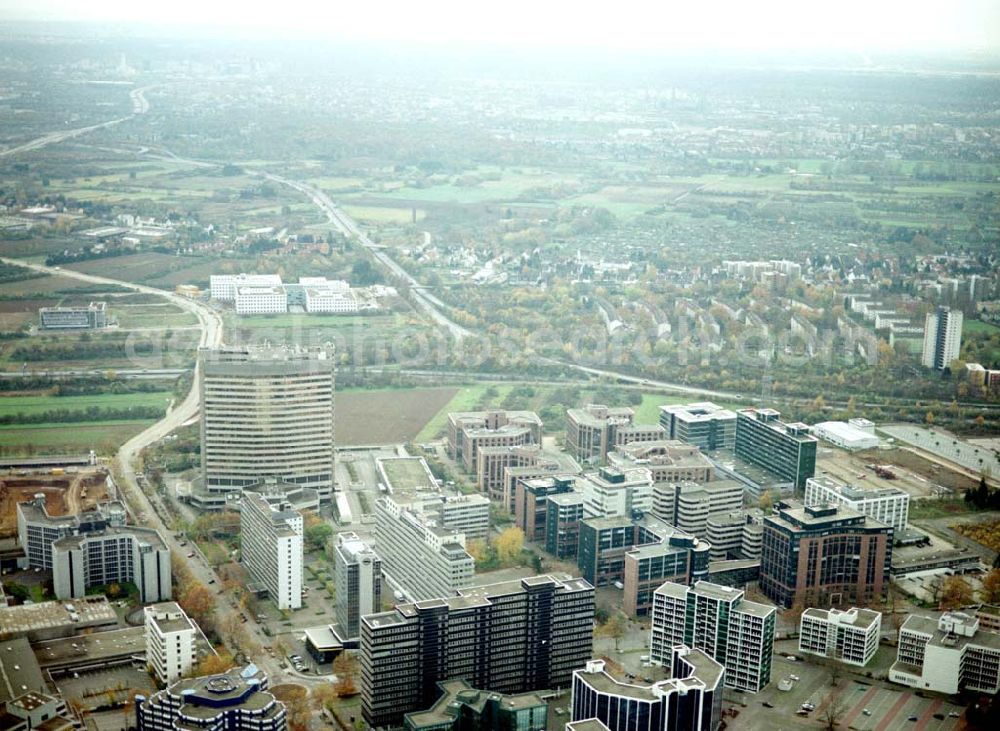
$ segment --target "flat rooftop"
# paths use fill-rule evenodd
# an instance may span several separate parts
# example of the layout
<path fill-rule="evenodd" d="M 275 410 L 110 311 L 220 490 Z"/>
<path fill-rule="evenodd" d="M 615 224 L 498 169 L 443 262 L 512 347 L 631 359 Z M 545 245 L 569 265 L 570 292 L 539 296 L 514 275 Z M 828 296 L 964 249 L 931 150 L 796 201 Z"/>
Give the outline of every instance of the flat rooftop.
<path fill-rule="evenodd" d="M 0 702 L 10 701 L 30 691 L 46 692 L 46 685 L 37 660 L 27 639 L 19 638 L 0 642 Z"/>
<path fill-rule="evenodd" d="M 137 655 L 144 655 L 146 651 L 145 631 L 143 627 L 131 627 L 122 629 L 38 642 L 33 645 L 37 660 L 42 669 L 71 667 Z"/>
<path fill-rule="evenodd" d="M 872 610 L 861 608 L 854 608 L 844 611 L 840 611 L 833 609 L 808 608 L 803 612 L 803 616 L 823 621 L 834 622 L 843 625 L 848 625 L 863 629 L 868 628 L 881 620 L 881 613 Z"/>
<path fill-rule="evenodd" d="M 464 680 L 451 680 L 437 683 L 443 694 L 429 710 L 406 714 L 407 719 L 417 727 L 436 726 L 449 723 L 454 720 L 456 712 L 463 706 L 467 706 L 481 713 L 489 701 L 497 702 L 504 710 L 515 711 L 548 705 L 542 696 L 545 692 L 531 692 L 507 695 L 473 688 Z"/>
<path fill-rule="evenodd" d="M 92 626 L 100 624 L 117 624 L 118 618 L 113 608 L 104 596 L 94 596 L 72 600 L 43 602 L 35 604 L 4 607 L 0 607 L 0 636 L 16 636 L 68 626 Z"/>

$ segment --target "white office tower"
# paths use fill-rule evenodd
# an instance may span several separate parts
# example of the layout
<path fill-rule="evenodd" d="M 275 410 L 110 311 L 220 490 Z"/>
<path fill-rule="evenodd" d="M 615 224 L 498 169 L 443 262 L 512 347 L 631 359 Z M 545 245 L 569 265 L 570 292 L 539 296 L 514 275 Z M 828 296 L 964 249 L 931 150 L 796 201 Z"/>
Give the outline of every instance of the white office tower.
<path fill-rule="evenodd" d="M 672 648 L 681 644 L 703 651 L 726 668 L 725 686 L 749 692 L 758 692 L 770 682 L 776 611 L 776 607 L 744 600 L 744 591 L 699 580 L 693 587 L 668 581 L 654 592 L 651 630 L 650 659 L 658 664 L 669 664 L 672 654 Z"/>
<path fill-rule="evenodd" d="M 1000 634 L 982 629 L 978 618 L 962 612 L 946 612 L 937 619 L 910 614 L 899 630 L 897 660 L 890 668 L 889 680 L 919 689 L 948 694 L 955 694 L 961 691 L 994 694 L 1000 691 Z"/>
<path fill-rule="evenodd" d="M 202 507 L 224 508 L 226 499 L 237 499 L 243 489 L 269 476 L 317 491 L 322 501 L 331 498 L 334 481 L 334 366 L 332 352 L 320 348 L 260 347 L 228 347 L 199 350 L 201 402 L 202 480 L 207 497 Z"/>
<path fill-rule="evenodd" d="M 923 348 L 922 353 L 922 364 L 926 367 L 941 370 L 950 366 L 951 362 L 959 357 L 961 343 L 963 323 L 963 314 L 961 310 L 954 310 L 944 307 L 938 307 L 935 311 L 927 314 L 925 319 Z"/>
<path fill-rule="evenodd" d="M 294 510 L 286 503 L 271 505 L 260 494 L 247 492 L 241 502 L 241 546 L 242 560 L 250 575 L 268 595 L 279 609 L 299 609 L 302 605 L 303 555 L 303 520 L 301 514 Z"/>
<path fill-rule="evenodd" d="M 874 656 L 878 648 L 882 614 L 873 610 L 853 608 L 847 610 L 807 608 L 800 617 L 799 652 L 814 654 L 857 666 L 865 666 Z"/>
<path fill-rule="evenodd" d="M 165 602 L 144 607 L 144 617 L 147 663 L 153 670 L 158 681 L 163 684 L 169 684 L 190 673 L 195 664 L 196 656 L 195 642 L 197 628 L 177 603 Z"/>
<path fill-rule="evenodd" d="M 345 532 L 337 535 L 335 546 L 336 620 L 345 638 L 352 639 L 360 635 L 360 617 L 381 611 L 381 561 L 377 554 L 353 532 Z"/>

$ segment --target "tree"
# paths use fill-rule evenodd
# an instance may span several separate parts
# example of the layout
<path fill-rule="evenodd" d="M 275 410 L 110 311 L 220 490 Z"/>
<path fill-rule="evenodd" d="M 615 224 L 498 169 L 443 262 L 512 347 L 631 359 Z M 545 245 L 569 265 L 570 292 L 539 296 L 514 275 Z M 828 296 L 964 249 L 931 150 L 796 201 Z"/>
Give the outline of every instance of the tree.
<path fill-rule="evenodd" d="M 309 547 L 316 550 L 322 550 L 333 533 L 333 527 L 314 513 L 310 512 L 305 514 L 304 523 L 304 538 Z"/>
<path fill-rule="evenodd" d="M 839 697 L 832 700 L 826 707 L 820 715 L 820 721 L 826 731 L 835 731 L 845 711 L 845 706 Z"/>
<path fill-rule="evenodd" d="M 195 580 L 189 580 L 177 601 L 191 619 L 207 631 L 206 625 L 210 625 L 215 606 L 214 598 L 204 584 Z"/>
<path fill-rule="evenodd" d="M 963 577 L 956 575 L 946 577 L 942 584 L 940 600 L 940 609 L 947 611 L 954 610 L 972 603 L 974 596 L 972 588 Z"/>
<path fill-rule="evenodd" d="M 986 574 L 982 581 L 982 587 L 980 597 L 983 602 L 989 604 L 996 604 L 1000 603 L 1000 569 L 994 568 Z"/>
<path fill-rule="evenodd" d="M 773 509 L 774 501 L 773 495 L 770 490 L 766 490 L 761 495 L 759 502 L 759 507 L 766 515 L 770 515 Z"/>
<path fill-rule="evenodd" d="M 355 656 L 347 651 L 342 651 L 333 662 L 333 671 L 337 678 L 337 682 L 334 687 L 339 697 L 348 697 L 354 695 L 358 692 L 356 683 L 357 669 L 357 660 Z"/>
<path fill-rule="evenodd" d="M 208 655 L 197 664 L 192 672 L 193 676 L 217 675 L 225 672 L 235 666 L 235 662 L 232 656 L 224 650 L 221 653 Z"/>
<path fill-rule="evenodd" d="M 501 563 L 508 564 L 514 562 L 520 555 L 523 549 L 524 539 L 524 533 L 519 527 L 509 527 L 502 532 L 496 540 L 496 550 Z"/>
<path fill-rule="evenodd" d="M 599 627 L 599 633 L 600 635 L 614 640 L 616 652 L 620 649 L 620 641 L 625 635 L 627 628 L 627 618 L 620 610 L 611 615 L 605 623 Z"/>
<path fill-rule="evenodd" d="M 933 426 L 935 419 L 933 412 L 927 410 L 925 417 L 925 423 L 929 426 Z"/>

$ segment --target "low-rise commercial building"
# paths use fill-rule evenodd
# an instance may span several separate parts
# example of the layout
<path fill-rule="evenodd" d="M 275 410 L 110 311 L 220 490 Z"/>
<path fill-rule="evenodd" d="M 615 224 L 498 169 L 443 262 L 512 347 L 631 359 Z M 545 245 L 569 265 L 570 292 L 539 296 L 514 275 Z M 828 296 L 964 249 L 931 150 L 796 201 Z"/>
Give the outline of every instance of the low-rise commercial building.
<path fill-rule="evenodd" d="M 181 729 L 201 729 L 205 731 L 287 731 L 287 714 L 285 706 L 268 691 L 267 677 L 253 664 L 241 669 L 237 668 L 218 675 L 182 679 L 149 697 L 137 695 L 135 701 L 137 731 L 177 731 Z"/>
<path fill-rule="evenodd" d="M 917 615 L 909 615 L 899 630 L 897 661 L 890 667 L 889 677 L 890 681 L 916 688 L 949 694 L 965 691 L 994 694 L 1000 691 L 1000 634 L 981 629 L 979 619 L 961 612 L 946 612 L 937 620 Z"/>
<path fill-rule="evenodd" d="M 438 683 L 441 694 L 438 700 L 427 710 L 405 714 L 403 725 L 404 731 L 468 731 L 472 729 L 494 729 L 506 731 L 546 731 L 547 725 L 548 703 L 539 691 L 516 694 L 502 694 L 491 691 L 474 689 L 465 680 L 457 679 Z"/>
<path fill-rule="evenodd" d="M 40 328 L 46 330 L 63 330 L 98 329 L 105 328 L 108 323 L 106 302 L 92 302 L 85 306 L 70 306 L 44 307 L 39 309 Z"/>
<path fill-rule="evenodd" d="M 841 483 L 826 476 L 809 478 L 806 483 L 803 503 L 808 506 L 818 506 L 827 504 L 843 506 L 891 526 L 898 532 L 904 531 L 907 525 L 910 496 L 906 491 L 896 487 L 868 488 Z"/>
<path fill-rule="evenodd" d="M 362 712 L 366 722 L 373 727 L 400 726 L 406 714 L 430 707 L 440 697 L 439 682 L 456 679 L 499 693 L 509 694 L 569 686 L 574 670 L 584 665 L 593 648 L 594 588 L 582 579 L 561 580 L 545 575 L 460 590 L 457 595 L 395 606 L 394 611 L 364 616 L 361 621 L 360 655 Z"/>
<path fill-rule="evenodd" d="M 693 587 L 667 581 L 654 594 L 651 629 L 650 660 L 667 665 L 672 659 L 674 646 L 681 644 L 703 651 L 725 667 L 725 685 L 742 691 L 759 692 L 770 682 L 776 613 L 776 607 L 745 600 L 744 591 L 699 580 Z"/>
<path fill-rule="evenodd" d="M 635 468 L 643 468 L 649 470 L 653 483 L 665 482 L 669 483 L 686 482 L 706 483 L 714 478 L 714 469 L 712 464 L 702 453 L 698 446 L 686 444 L 679 441 L 662 440 L 651 442 L 641 442 L 620 446 L 608 454 L 608 463 L 610 467 L 622 472 Z"/>
<path fill-rule="evenodd" d="M 513 447 L 531 444 L 541 444 L 542 422 L 536 413 L 528 411 L 515 411 L 494 410 L 482 412 L 453 412 L 448 415 L 448 455 L 461 464 L 468 473 L 476 473 L 479 449 L 485 447 Z"/>
<path fill-rule="evenodd" d="M 812 427 L 812 433 L 817 437 L 846 450 L 853 451 L 878 448 L 879 440 L 872 430 L 868 430 L 859 426 L 859 422 L 872 424 L 866 420 L 858 420 L 852 419 L 848 422 L 838 421 L 829 421 L 816 424 Z"/>
<path fill-rule="evenodd" d="M 612 731 L 715 731 L 721 724 L 725 668 L 704 652 L 682 646 L 672 647 L 670 658 L 656 674 L 659 678 L 636 679 L 627 677 L 604 660 L 593 660 L 573 673 L 571 713 L 572 727 L 577 731 L 591 731 L 602 727 Z"/>
<path fill-rule="evenodd" d="M 610 407 L 602 405 L 590 404 L 583 408 L 567 410 L 566 442 L 568 451 L 581 463 L 598 464 L 605 462 L 609 451 L 617 447 L 637 442 L 659 441 L 665 439 L 665 430 L 658 425 L 635 425 L 634 420 L 634 411 L 627 407 Z"/>
<path fill-rule="evenodd" d="M 847 610 L 807 608 L 801 615 L 799 633 L 799 651 L 859 666 L 866 666 L 874 656 L 878 648 L 882 616 L 880 612 L 866 609 L 852 608 Z"/>
<path fill-rule="evenodd" d="M 147 663 L 152 669 L 158 681 L 162 684 L 170 684 L 191 672 L 194 667 L 196 659 L 195 641 L 198 630 L 177 603 L 165 602 L 144 607 L 144 621 Z"/>
<path fill-rule="evenodd" d="M 241 539 L 241 559 L 250 576 L 279 609 L 297 609 L 302 606 L 303 556 L 303 516 L 286 504 L 272 505 L 259 494 L 247 492 L 242 499 L 240 515 Z"/>

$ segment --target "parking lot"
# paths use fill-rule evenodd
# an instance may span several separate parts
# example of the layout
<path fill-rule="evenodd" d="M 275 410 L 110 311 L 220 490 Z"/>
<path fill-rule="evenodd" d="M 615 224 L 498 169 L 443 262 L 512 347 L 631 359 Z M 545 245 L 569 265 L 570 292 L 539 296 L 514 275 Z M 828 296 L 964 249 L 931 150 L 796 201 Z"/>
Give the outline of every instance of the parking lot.
<path fill-rule="evenodd" d="M 726 692 L 726 708 L 735 706 L 740 714 L 729 722 L 731 728 L 767 728 L 771 731 L 781 731 L 797 729 L 815 729 L 822 722 L 825 726 L 827 709 L 832 707 L 838 711 L 839 728 L 857 731 L 893 731 L 897 729 L 917 731 L 950 731 L 958 727 L 959 719 L 947 714 L 963 712 L 963 708 L 941 698 L 921 697 L 910 691 L 880 682 L 843 675 L 833 687 L 829 668 L 806 662 L 792 662 L 777 654 L 772 665 L 772 682 L 764 691 L 755 695 Z M 793 675 L 799 678 L 786 692 L 778 688 L 780 681 Z M 802 717 L 794 714 L 805 703 L 811 703 L 816 709 Z M 765 702 L 770 703 L 773 708 L 764 707 Z M 867 708 L 871 715 L 863 713 Z"/>
<path fill-rule="evenodd" d="M 114 703 L 124 703 L 132 690 L 149 695 L 157 689 L 144 666 L 130 663 L 116 666 L 59 675 L 54 678 L 58 691 L 68 702 L 77 703 L 85 710 L 93 710 Z"/>

